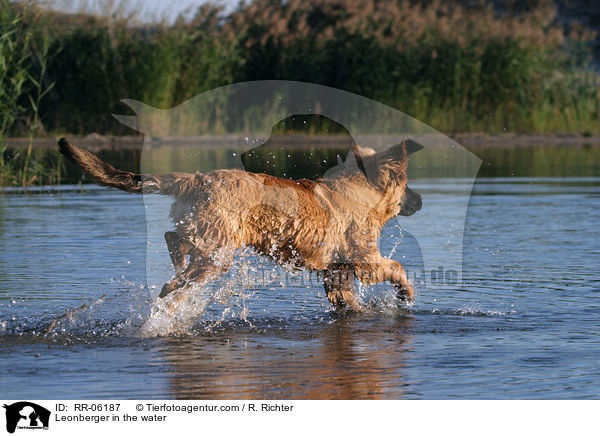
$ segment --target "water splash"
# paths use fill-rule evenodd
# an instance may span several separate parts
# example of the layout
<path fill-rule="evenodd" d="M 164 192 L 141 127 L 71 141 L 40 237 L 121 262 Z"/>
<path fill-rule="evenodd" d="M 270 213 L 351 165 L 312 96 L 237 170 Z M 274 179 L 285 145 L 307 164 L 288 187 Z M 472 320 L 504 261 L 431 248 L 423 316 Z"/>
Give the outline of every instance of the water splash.
<path fill-rule="evenodd" d="M 254 276 L 258 270 L 256 263 L 251 261 L 251 251 L 247 248 L 238 254 L 226 275 L 213 283 L 191 283 L 161 299 L 157 299 L 151 304 L 150 314 L 138 331 L 139 335 L 143 337 L 188 335 L 198 331 L 198 323 L 206 314 L 218 315 L 215 320 L 211 320 L 203 325 L 204 330 L 208 330 L 230 318 L 237 317 L 251 325 L 248 319 L 249 311 L 247 300 L 253 296 L 252 289 L 255 285 Z"/>
<path fill-rule="evenodd" d="M 299 323 L 313 327 L 349 315 L 334 312 L 326 299 L 320 278 L 316 275 L 287 266 L 276 265 L 266 257 L 256 256 L 252 250 L 246 249 L 237 254 L 228 273 L 211 283 L 194 283 L 161 299 L 156 298 L 157 289 L 149 289 L 142 283 L 121 278 L 116 280 L 120 290 L 105 296 L 95 296 L 76 304 L 61 313 L 51 309 L 41 314 L 26 313 L 19 306 L 27 302 L 12 301 L 6 305 L 11 307 L 11 316 L 0 319 L 0 335 L 5 338 L 53 343 L 97 343 L 108 338 L 142 339 L 165 336 L 194 336 L 213 333 L 224 329 L 250 329 L 257 332 L 273 327 L 285 328 Z M 421 299 L 417 308 L 398 299 L 396 289 L 388 283 L 368 287 L 356 281 L 358 295 L 367 310 L 360 316 L 393 318 L 426 315 L 441 315 L 466 317 L 479 316 L 507 316 L 509 312 L 481 308 L 476 305 L 456 306 L 456 301 L 449 300 L 437 303 Z"/>

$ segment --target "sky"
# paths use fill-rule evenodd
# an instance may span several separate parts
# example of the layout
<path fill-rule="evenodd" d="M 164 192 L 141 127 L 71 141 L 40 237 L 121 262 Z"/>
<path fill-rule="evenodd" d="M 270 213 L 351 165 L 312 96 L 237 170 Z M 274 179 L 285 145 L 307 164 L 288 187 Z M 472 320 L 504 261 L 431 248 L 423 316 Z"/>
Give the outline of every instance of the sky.
<path fill-rule="evenodd" d="M 184 13 L 192 14 L 198 7 L 208 0 L 41 0 L 51 8 L 71 12 L 77 12 L 81 11 L 104 14 L 109 10 L 116 11 L 119 7 L 123 7 L 127 16 L 132 13 L 136 14 L 138 18 L 144 21 L 151 21 L 165 18 L 169 21 L 173 21 L 179 14 Z M 239 3 L 238 0 L 218 0 L 212 2 L 223 4 L 227 10 L 231 10 Z"/>

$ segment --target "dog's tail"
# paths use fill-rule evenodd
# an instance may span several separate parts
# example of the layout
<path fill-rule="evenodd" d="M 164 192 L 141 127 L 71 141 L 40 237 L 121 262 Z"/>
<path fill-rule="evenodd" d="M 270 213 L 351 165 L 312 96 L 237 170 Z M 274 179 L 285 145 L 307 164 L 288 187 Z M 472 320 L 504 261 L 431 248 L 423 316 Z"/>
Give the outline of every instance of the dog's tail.
<path fill-rule="evenodd" d="M 155 192 L 167 195 L 178 195 L 183 187 L 188 184 L 184 182 L 194 176 L 192 174 L 176 173 L 160 175 L 147 175 L 137 174 L 117 169 L 86 150 L 70 144 L 64 137 L 57 142 L 61 153 L 79 165 L 83 170 L 89 174 L 100 184 L 106 186 L 114 187 L 124 191 L 135 193 L 143 193 Z"/>

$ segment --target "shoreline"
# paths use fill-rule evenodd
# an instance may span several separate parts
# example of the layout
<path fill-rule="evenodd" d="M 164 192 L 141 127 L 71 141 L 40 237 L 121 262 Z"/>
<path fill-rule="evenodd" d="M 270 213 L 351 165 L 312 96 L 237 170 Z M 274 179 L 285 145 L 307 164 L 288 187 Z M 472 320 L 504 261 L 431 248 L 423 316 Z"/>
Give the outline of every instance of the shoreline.
<path fill-rule="evenodd" d="M 140 149 L 143 145 L 152 147 L 171 146 L 182 146 L 191 143 L 209 148 L 222 146 L 236 148 L 243 142 L 243 135 L 230 134 L 218 135 L 206 135 L 194 137 L 170 137 L 145 139 L 144 135 L 112 136 L 107 136 L 95 133 L 84 136 L 66 135 L 70 140 L 92 151 L 97 151 L 109 149 L 117 150 Z M 555 147 L 600 146 L 600 135 L 589 136 L 572 134 L 501 134 L 465 133 L 465 134 L 446 135 L 459 144 L 467 148 L 472 148 Z M 348 141 L 348 136 L 328 135 L 310 135 L 309 137 L 315 145 L 333 145 L 342 140 Z M 33 139 L 32 148 L 37 149 L 51 149 L 57 147 L 57 137 L 43 137 Z M 13 137 L 6 140 L 7 148 L 27 148 L 29 144 L 29 138 Z M 378 143 L 386 139 L 390 141 L 400 139 L 400 135 L 364 135 L 365 142 Z M 297 144 L 306 146 L 306 139 L 295 136 L 281 136 L 277 139 L 291 145 Z"/>

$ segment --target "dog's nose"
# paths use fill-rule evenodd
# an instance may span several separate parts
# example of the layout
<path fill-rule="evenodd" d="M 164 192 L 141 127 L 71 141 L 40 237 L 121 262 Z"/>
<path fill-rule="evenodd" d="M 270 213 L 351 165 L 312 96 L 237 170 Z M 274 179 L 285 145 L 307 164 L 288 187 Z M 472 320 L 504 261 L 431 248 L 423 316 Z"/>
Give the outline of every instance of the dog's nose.
<path fill-rule="evenodd" d="M 404 197 L 401 205 L 400 215 L 405 216 L 409 216 L 421 209 L 422 205 L 422 199 L 421 195 L 411 190 L 410 188 L 406 187 Z"/>
<path fill-rule="evenodd" d="M 415 212 L 420 210 L 422 207 L 422 198 L 420 194 L 413 191 L 416 197 L 415 204 Z"/>

